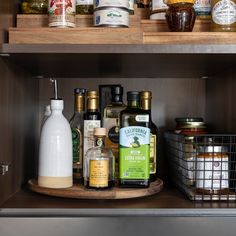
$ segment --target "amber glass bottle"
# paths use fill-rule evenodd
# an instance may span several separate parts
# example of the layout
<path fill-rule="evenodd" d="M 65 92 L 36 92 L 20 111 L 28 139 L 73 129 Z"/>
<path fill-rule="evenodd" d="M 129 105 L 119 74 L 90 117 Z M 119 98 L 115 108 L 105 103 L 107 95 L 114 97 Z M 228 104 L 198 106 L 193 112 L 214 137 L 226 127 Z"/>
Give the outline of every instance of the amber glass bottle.
<path fill-rule="evenodd" d="M 166 12 L 166 18 L 168 26 L 170 31 L 175 32 L 191 32 L 194 26 L 196 15 L 194 8 L 193 9 L 194 0 L 168 0 L 167 2 L 168 8 Z"/>

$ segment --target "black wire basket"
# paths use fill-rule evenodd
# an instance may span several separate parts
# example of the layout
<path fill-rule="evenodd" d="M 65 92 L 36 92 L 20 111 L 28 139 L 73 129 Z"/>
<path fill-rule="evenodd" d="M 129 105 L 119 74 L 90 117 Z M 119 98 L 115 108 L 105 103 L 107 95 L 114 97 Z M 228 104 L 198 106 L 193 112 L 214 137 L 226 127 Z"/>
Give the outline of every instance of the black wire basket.
<path fill-rule="evenodd" d="M 224 201 L 236 201 L 236 135 L 213 134 L 201 135 L 188 135 L 176 134 L 173 132 L 167 132 L 164 134 L 165 138 L 165 147 L 171 175 L 171 179 L 177 187 L 187 195 L 189 199 L 193 200 Z"/>

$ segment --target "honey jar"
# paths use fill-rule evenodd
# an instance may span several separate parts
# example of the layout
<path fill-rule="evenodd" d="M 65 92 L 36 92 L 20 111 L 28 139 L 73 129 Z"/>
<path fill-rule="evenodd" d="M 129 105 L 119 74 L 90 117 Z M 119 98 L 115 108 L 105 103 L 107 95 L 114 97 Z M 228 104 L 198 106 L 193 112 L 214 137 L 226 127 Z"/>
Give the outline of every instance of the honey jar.
<path fill-rule="evenodd" d="M 167 8 L 166 14 L 166 18 L 169 30 L 173 32 L 191 32 L 193 28 L 195 21 L 196 16 L 195 11 L 193 6 L 194 4 L 194 0 L 167 0 L 168 10 Z"/>
<path fill-rule="evenodd" d="M 227 194 L 229 191 L 229 169 L 228 171 L 229 158 L 227 154 L 228 150 L 226 146 L 222 146 L 218 144 L 213 145 L 212 143 L 207 145 L 202 145 L 197 148 L 196 169 L 196 186 L 197 192 L 208 194 Z"/>

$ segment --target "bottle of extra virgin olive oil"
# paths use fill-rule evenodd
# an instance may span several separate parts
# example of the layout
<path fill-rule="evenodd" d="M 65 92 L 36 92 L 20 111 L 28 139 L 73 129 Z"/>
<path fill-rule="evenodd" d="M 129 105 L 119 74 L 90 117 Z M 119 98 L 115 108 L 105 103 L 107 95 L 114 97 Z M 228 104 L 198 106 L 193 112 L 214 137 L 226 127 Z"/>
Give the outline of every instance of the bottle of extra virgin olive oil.
<path fill-rule="evenodd" d="M 98 98 L 99 100 L 98 92 L 96 91 L 88 91 L 87 94 L 87 110 L 85 114 L 84 115 L 84 148 L 83 153 L 84 153 L 83 157 L 84 159 L 85 155 L 89 148 L 95 147 L 94 146 L 94 128 L 100 128 L 101 126 L 101 115 L 98 109 Z"/>
<path fill-rule="evenodd" d="M 70 121 L 71 130 L 72 130 L 73 151 L 73 178 L 74 182 L 79 182 L 82 178 L 83 176 L 82 171 L 83 173 L 83 133 L 85 105 L 85 97 L 86 89 L 82 88 L 76 88 L 74 91 L 74 113 Z"/>
<path fill-rule="evenodd" d="M 152 93 L 149 91 L 142 91 L 141 94 L 141 108 L 149 112 L 150 120 L 150 181 L 155 181 L 157 176 L 156 168 L 157 166 L 157 143 L 158 131 L 156 126 L 153 122 L 151 116 L 151 105 Z"/>
<path fill-rule="evenodd" d="M 135 91 L 136 92 L 127 92 L 127 108 L 120 113 L 120 128 L 119 151 L 119 177 L 120 187 L 149 187 L 150 169 L 150 115 L 148 111 L 140 109 L 140 93 Z"/>

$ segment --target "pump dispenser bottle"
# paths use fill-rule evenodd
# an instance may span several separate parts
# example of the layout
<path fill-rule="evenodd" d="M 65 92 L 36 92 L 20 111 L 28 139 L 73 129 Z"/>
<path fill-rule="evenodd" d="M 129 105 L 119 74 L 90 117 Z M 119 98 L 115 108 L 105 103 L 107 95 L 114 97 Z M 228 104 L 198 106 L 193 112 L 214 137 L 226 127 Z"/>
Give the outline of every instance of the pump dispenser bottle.
<path fill-rule="evenodd" d="M 64 106 L 64 100 L 58 99 L 57 92 L 57 81 L 53 80 L 54 85 L 55 97 L 54 99 L 51 99 L 51 113 L 50 117 L 46 120 L 42 128 L 40 140 L 39 155 L 38 185 L 43 187 L 52 188 L 66 188 L 71 187 L 73 183 L 72 178 L 72 162 L 73 158 L 72 153 L 72 136 L 71 129 L 69 123 L 62 113 Z"/>

